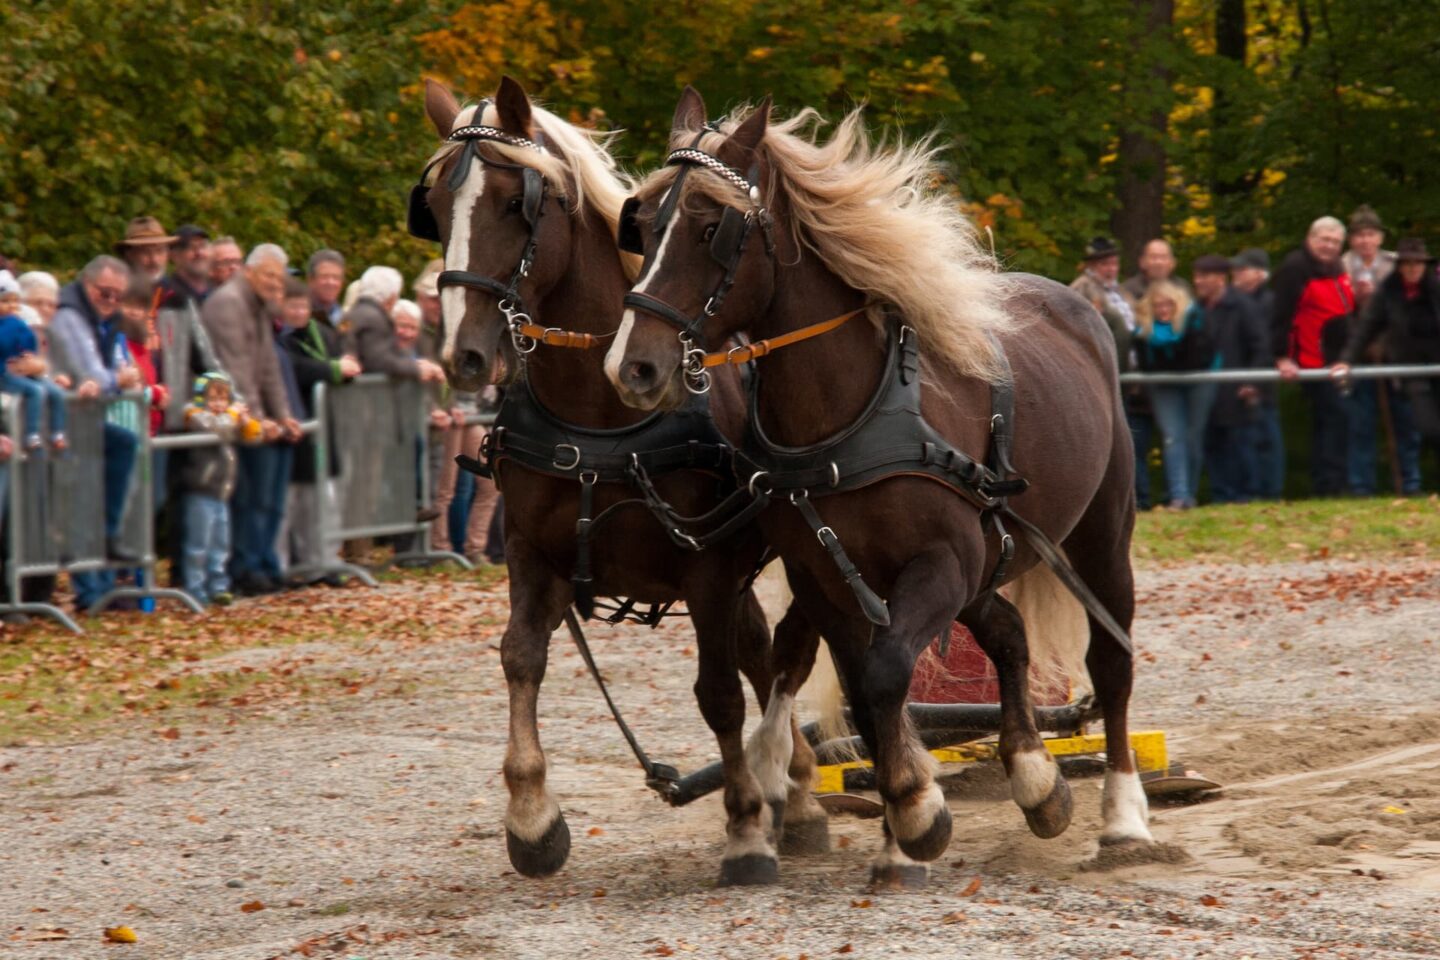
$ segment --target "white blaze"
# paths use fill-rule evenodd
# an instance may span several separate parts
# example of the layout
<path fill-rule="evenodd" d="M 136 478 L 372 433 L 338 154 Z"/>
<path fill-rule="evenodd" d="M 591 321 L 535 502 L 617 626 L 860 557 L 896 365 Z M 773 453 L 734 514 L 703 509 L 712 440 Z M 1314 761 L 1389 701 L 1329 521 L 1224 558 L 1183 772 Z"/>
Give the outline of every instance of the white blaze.
<path fill-rule="evenodd" d="M 628 340 L 635 322 L 635 315 L 632 309 L 626 308 L 615 339 L 606 355 L 604 371 L 613 384 L 620 385 L 620 368 L 628 347 Z M 646 292 L 645 288 L 650 280 L 658 271 L 674 231 L 667 229 L 653 259 L 648 264 L 632 289 L 636 292 Z"/>
<path fill-rule="evenodd" d="M 471 226 L 473 217 L 485 186 L 484 165 L 472 159 L 471 167 L 459 189 L 455 193 L 452 209 L 450 242 L 445 246 L 444 262 L 446 270 L 465 271 L 470 270 Z M 444 338 L 441 358 L 448 366 L 453 363 L 458 333 L 464 317 L 467 288 L 462 286 L 446 286 L 441 290 L 442 323 Z"/>

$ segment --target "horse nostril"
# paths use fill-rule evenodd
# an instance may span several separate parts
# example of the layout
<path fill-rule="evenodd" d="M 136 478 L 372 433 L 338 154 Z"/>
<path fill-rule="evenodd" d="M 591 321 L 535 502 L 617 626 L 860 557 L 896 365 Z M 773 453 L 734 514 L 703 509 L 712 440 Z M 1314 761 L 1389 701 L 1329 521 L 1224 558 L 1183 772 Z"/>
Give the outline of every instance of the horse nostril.
<path fill-rule="evenodd" d="M 456 368 L 461 377 L 467 379 L 480 379 L 486 371 L 486 363 L 482 354 L 473 350 L 465 350 L 461 355 Z"/>
<path fill-rule="evenodd" d="M 656 376 L 656 369 L 653 364 L 642 361 L 631 361 L 622 368 L 622 378 L 624 382 L 632 391 L 644 394 L 654 387 Z"/>

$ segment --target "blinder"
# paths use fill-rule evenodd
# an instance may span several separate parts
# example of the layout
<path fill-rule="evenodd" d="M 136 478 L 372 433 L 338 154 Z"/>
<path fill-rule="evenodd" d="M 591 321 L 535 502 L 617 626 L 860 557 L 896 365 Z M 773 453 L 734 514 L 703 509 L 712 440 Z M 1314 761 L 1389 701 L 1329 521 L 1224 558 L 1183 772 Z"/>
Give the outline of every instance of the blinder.
<path fill-rule="evenodd" d="M 617 246 L 622 252 L 638 255 L 644 254 L 643 241 L 637 216 L 641 202 L 638 197 L 632 197 L 625 200 L 620 212 L 617 237 Z"/>
<path fill-rule="evenodd" d="M 747 215 L 732 207 L 726 207 L 710 243 L 710 255 L 723 267 L 730 267 L 732 260 L 739 253 L 748 230 Z"/>
<path fill-rule="evenodd" d="M 544 178 L 539 171 L 526 165 L 522 171 L 523 192 L 522 207 L 522 214 L 526 222 L 533 227 L 538 221 L 544 199 Z"/>
<path fill-rule="evenodd" d="M 428 203 L 429 186 L 425 182 L 422 174 L 422 181 L 412 186 L 410 192 L 407 213 L 407 229 L 412 236 L 418 239 L 434 242 L 440 242 L 442 238 L 433 212 Z"/>

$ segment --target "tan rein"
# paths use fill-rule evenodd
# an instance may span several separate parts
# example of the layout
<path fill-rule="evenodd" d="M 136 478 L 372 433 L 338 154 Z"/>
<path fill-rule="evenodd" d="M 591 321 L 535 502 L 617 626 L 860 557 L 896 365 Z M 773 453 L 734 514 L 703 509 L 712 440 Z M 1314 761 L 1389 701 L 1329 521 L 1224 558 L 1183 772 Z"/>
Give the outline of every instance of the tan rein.
<path fill-rule="evenodd" d="M 782 335 L 733 348 L 728 351 L 705 354 L 703 365 L 707 368 L 728 365 L 740 365 L 765 356 L 779 349 L 831 332 L 869 309 L 867 305 L 836 317 Z M 547 328 L 534 324 L 522 324 L 517 329 L 521 335 L 549 346 L 578 349 L 589 349 L 597 346 L 615 334 L 595 335 L 554 328 Z"/>

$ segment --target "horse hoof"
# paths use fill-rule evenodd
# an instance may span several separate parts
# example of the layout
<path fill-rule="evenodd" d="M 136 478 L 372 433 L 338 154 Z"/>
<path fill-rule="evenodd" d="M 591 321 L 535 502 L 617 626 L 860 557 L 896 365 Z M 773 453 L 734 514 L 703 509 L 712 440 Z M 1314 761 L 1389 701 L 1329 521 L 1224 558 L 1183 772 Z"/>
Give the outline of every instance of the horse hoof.
<path fill-rule="evenodd" d="M 910 859 L 925 862 L 933 861 L 943 854 L 949 843 L 952 831 L 952 817 L 948 807 L 942 804 L 938 807 L 929 827 L 925 832 L 916 837 L 908 839 L 896 835 L 896 839 L 901 850 Z"/>
<path fill-rule="evenodd" d="M 786 823 L 781 837 L 780 852 L 783 856 L 826 854 L 830 848 L 828 830 L 828 819 L 824 817 L 816 817 L 810 819 Z"/>
<path fill-rule="evenodd" d="M 1033 834 L 1042 839 L 1049 839 L 1057 837 L 1067 829 L 1071 821 L 1073 809 L 1072 795 L 1067 782 L 1063 777 L 1057 775 L 1054 785 L 1049 795 L 1037 806 L 1023 810 L 1027 823 Z"/>
<path fill-rule="evenodd" d="M 872 867 L 871 876 L 871 887 L 876 890 L 917 890 L 928 886 L 929 868 L 924 862 L 915 864 L 890 864 L 882 866 L 878 865 Z"/>
<path fill-rule="evenodd" d="M 570 832 L 562 814 L 551 825 L 536 841 L 525 841 L 506 827 L 507 849 L 510 861 L 517 871 L 527 877 L 544 877 L 556 873 L 567 861 L 571 845 Z"/>
<path fill-rule="evenodd" d="M 779 883 L 778 859 L 767 855 L 754 853 L 722 861 L 722 867 L 718 885 L 722 887 L 763 885 Z"/>

